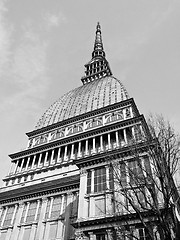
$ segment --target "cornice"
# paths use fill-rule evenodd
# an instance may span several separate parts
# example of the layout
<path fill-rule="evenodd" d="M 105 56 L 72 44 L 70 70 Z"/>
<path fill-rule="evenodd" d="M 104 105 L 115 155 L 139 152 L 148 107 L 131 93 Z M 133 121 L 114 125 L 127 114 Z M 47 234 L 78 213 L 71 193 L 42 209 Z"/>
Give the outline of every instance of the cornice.
<path fill-rule="evenodd" d="M 126 119 L 122 121 L 113 123 L 114 124 L 104 126 L 94 129 L 92 129 L 87 132 L 83 132 L 79 133 L 76 135 L 70 136 L 64 139 L 59 139 L 59 140 L 47 143 L 46 144 L 31 148 L 32 149 L 28 149 L 15 153 L 9 155 L 9 156 L 11 159 L 15 159 L 21 157 L 27 156 L 35 153 L 39 153 L 46 150 L 52 149 L 52 148 L 64 145 L 82 140 L 95 136 L 99 134 L 102 134 L 112 130 L 114 130 L 118 128 L 123 128 L 123 127 L 128 125 L 137 123 L 138 121 L 142 121 L 145 125 L 145 120 L 143 115 L 140 115 L 137 117 Z"/>
<path fill-rule="evenodd" d="M 65 191 L 73 189 L 77 189 L 79 188 L 80 176 L 78 175 L 74 175 L 76 176 L 66 177 L 61 179 L 55 180 L 50 181 L 41 183 L 12 190 L 5 192 L 0 193 L 0 204 L 4 204 L 5 203 L 19 200 L 19 201 L 24 199 L 46 195 L 50 193 L 59 192 Z"/>

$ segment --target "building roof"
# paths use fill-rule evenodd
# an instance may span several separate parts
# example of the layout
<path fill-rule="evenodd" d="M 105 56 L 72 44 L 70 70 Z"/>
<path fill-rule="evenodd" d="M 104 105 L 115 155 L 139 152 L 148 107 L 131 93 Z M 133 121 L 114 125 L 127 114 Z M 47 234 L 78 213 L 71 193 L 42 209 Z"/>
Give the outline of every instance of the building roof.
<path fill-rule="evenodd" d="M 60 122 L 79 115 L 117 103 L 128 99 L 129 97 L 127 92 L 121 81 L 113 77 L 109 64 L 105 57 L 106 56 L 103 47 L 100 24 L 98 22 L 96 29 L 96 34 L 95 38 L 94 49 L 92 53 L 92 58 L 85 66 L 85 75 L 81 79 L 83 86 L 74 89 L 65 94 L 50 106 L 40 119 L 36 125 L 36 129 L 38 129 L 49 126 L 49 125 Z"/>
<path fill-rule="evenodd" d="M 91 82 L 80 87 L 74 89 L 65 94 L 52 104 L 37 123 L 36 130 L 47 126 L 64 120 L 73 117 L 110 105 L 128 99 L 129 97 L 127 92 L 121 81 L 117 79 L 112 76 L 108 76 Z"/>

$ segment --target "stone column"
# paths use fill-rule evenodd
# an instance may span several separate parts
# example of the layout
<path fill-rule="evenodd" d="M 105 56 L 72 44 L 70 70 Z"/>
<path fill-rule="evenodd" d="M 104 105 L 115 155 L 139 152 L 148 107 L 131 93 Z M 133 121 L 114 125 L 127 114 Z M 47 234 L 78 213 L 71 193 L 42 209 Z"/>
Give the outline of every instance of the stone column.
<path fill-rule="evenodd" d="M 46 151 L 45 155 L 44 164 L 42 165 L 47 166 L 48 162 L 47 161 L 48 155 L 48 151 Z"/>
<path fill-rule="evenodd" d="M 93 149 L 92 154 L 96 154 L 96 145 L 95 147 L 96 140 L 94 136 L 93 141 Z"/>
<path fill-rule="evenodd" d="M 63 228 L 64 220 L 60 220 L 62 219 L 58 220 L 57 232 L 57 236 L 56 239 L 58 240 L 62 240 L 63 238 L 62 234 L 64 233 L 62 232 Z M 64 214 L 63 213 L 64 201 L 65 195 L 62 195 L 62 199 L 61 206 L 60 215 Z"/>
<path fill-rule="evenodd" d="M 13 225 L 16 213 L 18 208 L 18 204 L 15 204 L 15 208 L 13 214 L 11 221 L 11 225 Z"/>
<path fill-rule="evenodd" d="M 58 152 L 57 159 L 57 163 L 60 163 L 61 162 L 60 155 L 61 151 L 61 147 L 59 147 Z"/>
<path fill-rule="evenodd" d="M 130 106 L 130 113 L 132 119 L 133 117 L 133 113 L 132 106 Z"/>
<path fill-rule="evenodd" d="M 19 205 L 15 221 L 12 234 L 13 238 L 13 240 L 17 240 L 18 238 L 19 233 L 21 229 L 22 228 L 18 227 L 19 223 L 20 223 L 24 207 L 25 207 L 25 205 L 22 201 Z"/>
<path fill-rule="evenodd" d="M 47 198 L 43 198 L 42 200 L 42 204 L 39 218 L 38 223 L 36 237 L 37 240 L 43 240 L 44 231 L 45 229 L 45 223 L 43 223 L 43 219 L 45 218 L 46 209 L 48 200 Z"/>
<path fill-rule="evenodd" d="M 3 226 L 5 218 L 7 213 L 8 207 L 6 205 L 5 209 L 4 214 L 1 221 L 1 228 Z"/>
<path fill-rule="evenodd" d="M 95 214 L 95 207 L 94 196 L 90 196 L 89 203 L 90 204 L 89 209 L 90 207 L 89 213 L 90 217 L 94 216 Z M 94 174 L 95 172 L 93 168 L 91 171 L 91 193 L 94 193 Z"/>
<path fill-rule="evenodd" d="M 51 164 L 53 164 L 54 160 L 54 154 L 55 150 L 53 148 L 51 155 L 50 165 Z"/>
<path fill-rule="evenodd" d="M 111 137 L 109 132 L 108 134 L 108 150 L 112 149 L 111 148 Z"/>
<path fill-rule="evenodd" d="M 125 144 L 129 143 L 127 141 L 126 129 L 123 129 L 123 132 Z"/>
<path fill-rule="evenodd" d="M 25 171 L 29 170 L 28 169 L 29 162 L 30 160 L 30 156 L 29 156 L 27 161 Z"/>
<path fill-rule="evenodd" d="M 64 161 L 67 161 L 67 144 L 65 147 L 64 157 Z"/>
<path fill-rule="evenodd" d="M 35 168 L 34 167 L 35 162 L 36 158 L 36 153 L 33 158 L 32 166 L 31 169 Z"/>
<path fill-rule="evenodd" d="M 50 204 L 49 213 L 48 214 L 48 218 L 52 217 L 51 216 L 51 212 L 53 204 L 54 197 L 53 199 L 53 197 L 49 198 L 51 199 Z"/>
<path fill-rule="evenodd" d="M 16 164 L 13 174 L 15 174 L 17 170 L 19 161 L 18 159 L 16 162 Z"/>
<path fill-rule="evenodd" d="M 79 141 L 78 148 L 78 153 L 77 157 L 80 158 L 81 158 L 82 154 L 81 153 L 81 141 Z"/>
<path fill-rule="evenodd" d="M 78 214 L 78 218 L 82 218 L 87 217 L 87 212 L 85 211 L 87 207 L 86 204 L 85 198 L 87 186 L 87 171 L 82 169 L 80 175 L 80 186 L 79 199 Z"/>
<path fill-rule="evenodd" d="M 34 220 L 35 222 L 37 219 L 37 217 L 40 205 L 41 201 L 39 200 L 37 200 L 37 206 L 35 215 Z"/>
<path fill-rule="evenodd" d="M 110 189 L 109 178 L 109 165 L 107 165 L 106 167 L 105 165 L 106 171 L 106 189 L 110 190 L 108 189 Z"/>
<path fill-rule="evenodd" d="M 30 204 L 30 202 L 27 202 L 27 205 L 25 214 L 24 218 L 24 222 L 26 222 L 26 220 L 29 208 Z"/>
<path fill-rule="evenodd" d="M 37 167 L 39 168 L 41 164 L 42 154 L 43 153 L 40 153 L 38 161 L 38 166 Z"/>
<path fill-rule="evenodd" d="M 131 129 L 132 129 L 132 135 L 133 141 L 136 141 L 135 134 L 135 130 L 133 125 Z"/>
<path fill-rule="evenodd" d="M 94 193 L 94 174 L 95 170 L 93 168 L 91 171 L 91 193 Z"/>
<path fill-rule="evenodd" d="M 74 159 L 74 144 L 72 144 L 71 147 L 71 155 L 70 159 Z"/>
<path fill-rule="evenodd" d="M 103 152 L 104 151 L 103 146 L 103 135 L 101 135 L 100 138 L 100 152 Z"/>
<path fill-rule="evenodd" d="M 86 139 L 85 150 L 85 156 L 88 156 L 89 155 L 88 148 L 88 139 Z"/>
<path fill-rule="evenodd" d="M 116 147 L 119 148 L 119 140 L 118 131 L 115 132 L 116 136 Z"/>

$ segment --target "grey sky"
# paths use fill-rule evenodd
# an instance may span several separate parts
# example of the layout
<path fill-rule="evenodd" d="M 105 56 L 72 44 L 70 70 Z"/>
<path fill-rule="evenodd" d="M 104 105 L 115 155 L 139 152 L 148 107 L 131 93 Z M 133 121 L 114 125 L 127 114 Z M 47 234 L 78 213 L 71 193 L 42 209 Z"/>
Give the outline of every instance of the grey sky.
<path fill-rule="evenodd" d="M 101 23 L 104 48 L 114 76 L 122 80 L 130 96 L 134 97 L 136 103 L 141 113 L 146 115 L 150 112 L 161 113 L 173 123 L 176 129 L 180 132 L 180 112 L 178 106 L 180 99 L 179 91 L 180 87 L 180 29 L 179 25 L 180 19 L 180 0 L 119 0 L 115 1 L 95 0 L 86 1 L 82 0 L 70 1 L 48 0 L 0 0 L 0 7 L 0 115 L 1 136 L 0 141 L 0 161 L 1 165 L 0 178 L 4 177 L 8 171 L 10 164 L 10 160 L 7 155 L 26 147 L 27 143 L 25 132 L 33 130 L 38 120 L 46 109 L 58 98 L 67 91 L 81 85 L 80 79 L 84 72 L 84 64 L 90 60 L 94 42 L 95 30 L 97 20 Z"/>

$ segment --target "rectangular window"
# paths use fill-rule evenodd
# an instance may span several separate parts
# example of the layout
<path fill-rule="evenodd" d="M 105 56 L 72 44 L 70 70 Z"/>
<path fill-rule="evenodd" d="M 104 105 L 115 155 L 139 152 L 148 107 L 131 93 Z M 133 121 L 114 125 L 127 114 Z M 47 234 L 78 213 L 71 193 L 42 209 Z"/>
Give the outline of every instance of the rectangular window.
<path fill-rule="evenodd" d="M 8 226 L 12 223 L 11 222 L 13 215 L 15 207 L 16 206 L 9 206 L 7 210 L 7 211 L 3 225 L 4 226 Z"/>
<path fill-rule="evenodd" d="M 23 223 L 25 219 L 24 219 L 27 207 L 27 203 L 25 204 L 24 205 L 21 219 L 21 223 Z"/>
<path fill-rule="evenodd" d="M 138 160 L 133 160 L 129 162 L 128 163 L 128 169 L 130 181 L 130 184 L 139 184 L 143 179 L 143 175 L 144 177 L 142 169 L 142 164 L 140 159 L 136 159 Z"/>
<path fill-rule="evenodd" d="M 55 197 L 53 200 L 53 202 L 51 212 L 51 218 L 58 218 L 60 216 L 60 212 L 62 203 L 62 199 L 61 196 L 57 196 L 59 197 Z"/>
<path fill-rule="evenodd" d="M 106 170 L 104 166 L 103 168 L 95 169 L 94 176 L 94 192 L 98 192 L 105 191 L 106 189 Z"/>
<path fill-rule="evenodd" d="M 126 186 L 127 182 L 126 169 L 126 164 L 123 162 L 121 162 L 120 165 L 120 181 L 122 186 Z"/>
<path fill-rule="evenodd" d="M 105 167 L 101 167 L 101 168 L 94 169 L 94 192 L 100 192 L 105 191 L 107 187 L 106 184 L 107 178 L 106 173 L 106 169 Z M 91 185 L 92 175 L 92 171 L 88 171 L 87 178 L 87 193 L 91 193 Z M 113 189 L 113 174 L 111 166 L 109 169 L 109 183 L 110 189 Z"/>
<path fill-rule="evenodd" d="M 37 201 L 32 201 L 34 202 L 30 202 L 30 203 L 27 215 L 26 220 L 26 222 L 31 222 L 35 220 L 35 215 L 37 207 Z"/>

